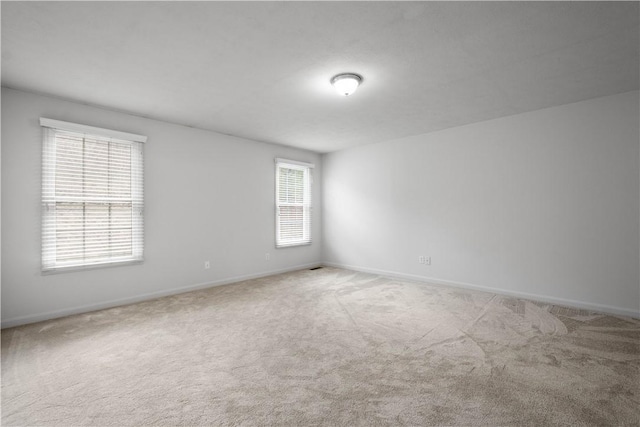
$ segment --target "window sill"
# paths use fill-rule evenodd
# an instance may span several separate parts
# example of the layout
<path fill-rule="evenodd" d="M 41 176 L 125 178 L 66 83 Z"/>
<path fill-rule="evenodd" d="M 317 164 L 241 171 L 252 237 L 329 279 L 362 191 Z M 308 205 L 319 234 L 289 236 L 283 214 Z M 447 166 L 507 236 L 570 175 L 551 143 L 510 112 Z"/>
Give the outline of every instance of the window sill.
<path fill-rule="evenodd" d="M 140 264 L 142 264 L 144 260 L 124 260 L 126 261 L 107 262 L 85 265 L 81 265 L 58 267 L 47 269 L 41 270 L 41 275 L 48 275 L 74 272 L 98 269 L 117 267 Z"/>
<path fill-rule="evenodd" d="M 279 244 L 281 245 L 276 244 L 276 249 L 280 249 L 293 247 L 302 246 L 307 246 L 311 245 L 311 242 L 303 242 L 299 243 L 295 243 Z"/>

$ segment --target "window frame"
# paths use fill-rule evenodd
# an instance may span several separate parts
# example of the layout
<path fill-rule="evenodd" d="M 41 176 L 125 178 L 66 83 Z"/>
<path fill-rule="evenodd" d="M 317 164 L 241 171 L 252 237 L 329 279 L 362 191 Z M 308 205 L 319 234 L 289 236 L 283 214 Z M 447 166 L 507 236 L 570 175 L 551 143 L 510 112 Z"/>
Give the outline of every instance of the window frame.
<path fill-rule="evenodd" d="M 44 118 L 39 118 L 43 133 L 42 184 L 41 201 L 42 205 L 41 266 L 41 273 L 46 274 L 143 263 L 144 256 L 144 144 L 147 140 L 146 136 Z M 59 260 L 57 252 L 58 248 L 56 204 L 70 203 L 67 198 L 56 195 L 57 151 L 56 135 L 65 134 L 84 139 L 90 139 L 102 143 L 130 144 L 130 190 L 127 198 L 114 200 L 112 195 L 101 197 L 89 196 L 83 189 L 72 202 L 82 204 L 84 210 L 87 206 L 107 204 L 111 213 L 112 205 L 121 204 L 130 205 L 131 214 L 131 236 L 128 242 L 131 246 L 131 254 L 120 256 L 109 255 L 101 257 L 89 258 L 79 257 L 65 261 Z M 82 165 L 83 171 L 86 166 L 83 160 Z M 82 231 L 82 235 L 86 237 L 86 232 Z M 107 169 L 112 165 L 107 162 Z M 107 230 L 112 230 L 112 223 Z"/>
<path fill-rule="evenodd" d="M 314 165 L 309 163 L 279 158 L 275 158 L 275 210 L 275 246 L 277 249 L 300 246 L 312 245 L 312 191 L 313 179 L 312 172 Z M 281 169 L 290 169 L 303 171 L 303 201 L 300 203 L 288 203 L 284 204 L 280 202 L 280 173 Z M 302 238 L 298 239 L 282 239 L 280 215 L 281 207 L 285 205 L 290 206 L 298 206 L 302 207 L 303 214 L 302 223 Z"/>

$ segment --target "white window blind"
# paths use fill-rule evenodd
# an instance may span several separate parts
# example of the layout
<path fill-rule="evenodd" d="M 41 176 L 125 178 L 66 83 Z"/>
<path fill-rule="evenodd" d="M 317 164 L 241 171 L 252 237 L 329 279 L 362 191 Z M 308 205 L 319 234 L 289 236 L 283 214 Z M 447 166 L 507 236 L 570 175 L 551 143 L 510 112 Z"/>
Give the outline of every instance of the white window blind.
<path fill-rule="evenodd" d="M 311 174 L 312 164 L 280 159 L 276 159 L 276 248 L 307 244 L 311 244 Z"/>
<path fill-rule="evenodd" d="M 109 264 L 143 261 L 143 143 L 147 138 L 143 136 L 42 118 L 40 122 L 43 129 L 42 248 L 42 271 L 52 271 Z"/>

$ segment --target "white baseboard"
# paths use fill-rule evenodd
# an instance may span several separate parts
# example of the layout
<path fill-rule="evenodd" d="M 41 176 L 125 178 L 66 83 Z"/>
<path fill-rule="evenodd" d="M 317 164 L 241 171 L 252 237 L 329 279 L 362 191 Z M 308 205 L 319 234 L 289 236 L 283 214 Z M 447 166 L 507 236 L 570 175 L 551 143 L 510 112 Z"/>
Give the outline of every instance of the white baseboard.
<path fill-rule="evenodd" d="M 1 321 L 1 328 L 3 329 L 73 315 L 146 301 L 162 297 L 174 295 L 197 290 L 239 282 L 293 271 L 316 267 L 323 265 L 320 263 L 312 263 L 275 270 L 271 270 L 253 274 L 232 277 L 221 279 L 211 282 L 201 283 L 178 288 L 174 288 L 140 295 L 93 304 L 79 306 L 32 315 L 18 317 Z"/>
<path fill-rule="evenodd" d="M 468 289 L 476 290 L 542 302 L 560 306 L 570 307 L 616 315 L 640 318 L 640 312 L 628 309 L 606 305 L 553 297 L 551 296 L 507 290 L 468 283 L 446 280 L 433 277 L 422 276 L 392 271 L 382 270 L 330 262 L 322 262 L 326 266 L 340 268 L 385 276 L 411 280 Z"/>

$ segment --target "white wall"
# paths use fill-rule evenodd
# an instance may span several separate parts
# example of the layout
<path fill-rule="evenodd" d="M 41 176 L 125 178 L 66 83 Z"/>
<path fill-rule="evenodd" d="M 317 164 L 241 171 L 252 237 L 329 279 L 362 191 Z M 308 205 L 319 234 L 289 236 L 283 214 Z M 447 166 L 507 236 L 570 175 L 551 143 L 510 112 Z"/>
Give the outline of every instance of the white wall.
<path fill-rule="evenodd" d="M 327 264 L 490 289 L 514 295 L 533 296 L 549 301 L 638 316 L 640 311 L 640 255 L 639 94 L 635 91 L 397 140 L 324 155 L 323 211 L 324 237 L 323 258 Z M 432 266 L 418 264 L 418 255 L 432 256 Z"/>
<path fill-rule="evenodd" d="M 212 132 L 185 127 L 3 88 L 2 93 L 2 327 L 9 326 L 190 289 L 194 286 L 226 282 L 319 264 L 321 260 L 321 156 L 311 152 L 236 138 Z M 145 149 L 145 261 L 142 265 L 115 267 L 86 271 L 45 275 L 40 274 L 41 130 L 38 123 L 40 117 L 44 117 L 146 135 L 148 139 Z M 307 246 L 275 250 L 274 187 L 274 157 L 280 157 L 315 163 L 313 197 L 315 204 L 312 229 L 314 244 Z M 203 270 L 204 260 L 211 260 L 211 270 Z M 266 252 L 271 254 L 270 261 L 265 261 Z"/>
<path fill-rule="evenodd" d="M 256 142 L 104 110 L 8 89 L 2 89 L 1 217 L 2 221 L 2 327 L 8 326 L 234 280 L 319 264 L 322 258 L 328 264 L 482 288 L 637 316 L 640 310 L 640 243 L 639 96 L 637 91 L 348 150 L 321 156 L 307 151 Z M 39 116 L 148 135 L 149 141 L 145 148 L 146 238 L 145 264 L 50 275 L 40 274 L 40 202 L 41 134 Z M 273 183 L 275 156 L 315 162 L 313 246 L 275 250 L 274 246 Z M 432 266 L 417 264 L 418 255 L 432 256 Z M 204 259 L 213 262 L 211 270 L 203 270 Z M 271 253 L 271 261 L 264 261 L 265 252 Z"/>

